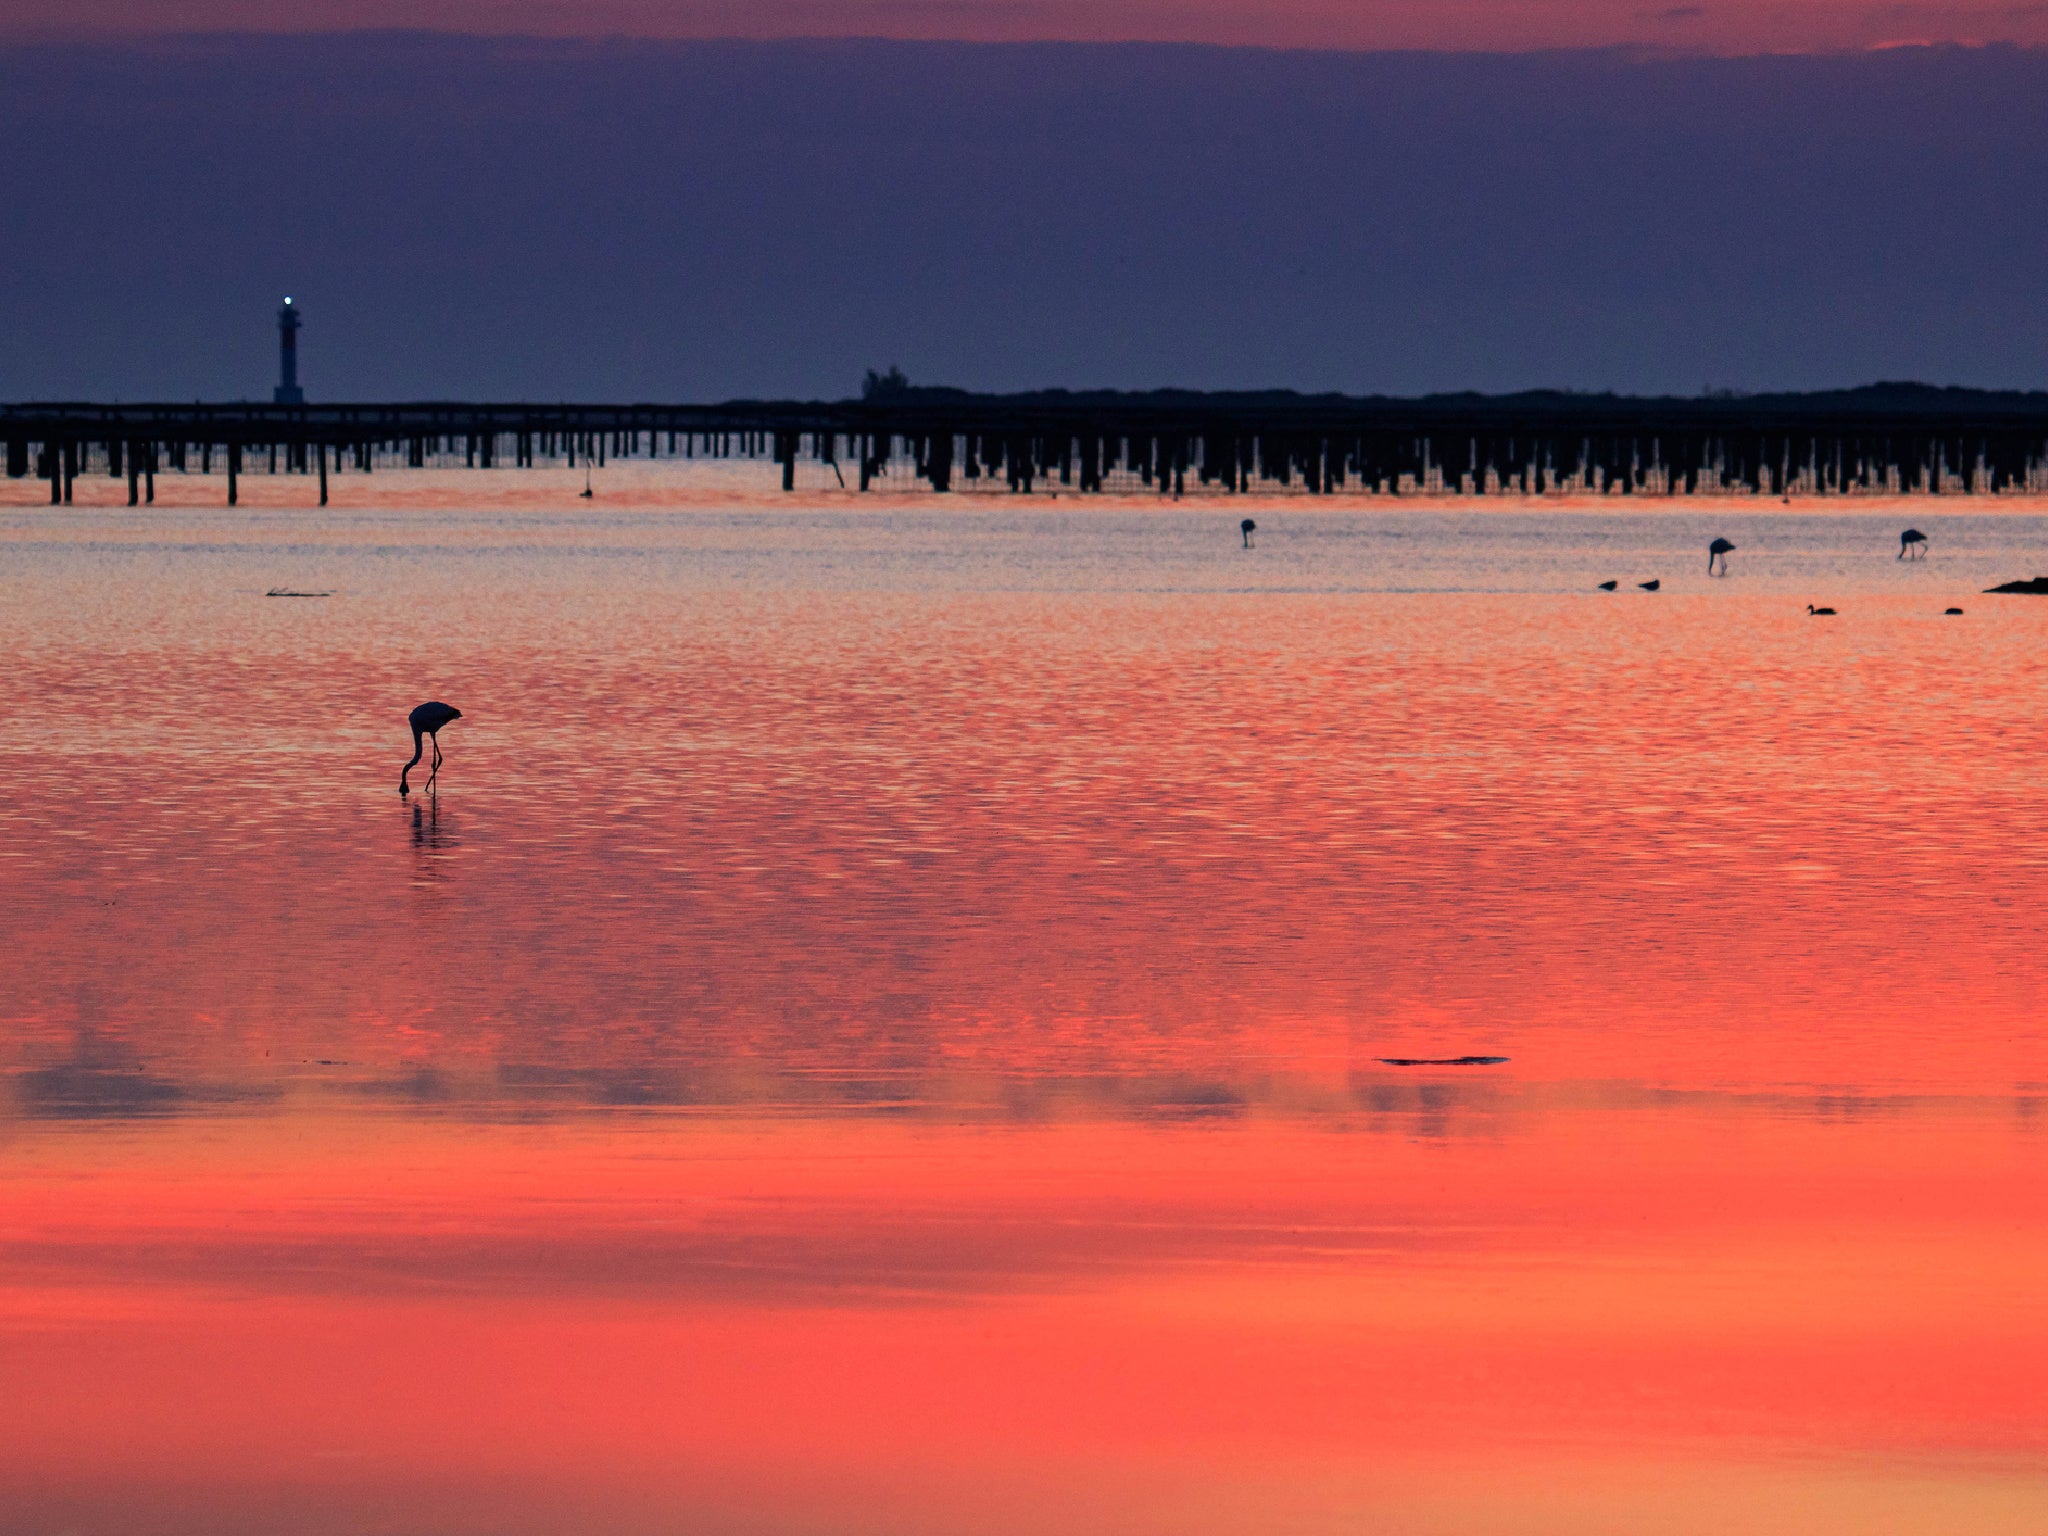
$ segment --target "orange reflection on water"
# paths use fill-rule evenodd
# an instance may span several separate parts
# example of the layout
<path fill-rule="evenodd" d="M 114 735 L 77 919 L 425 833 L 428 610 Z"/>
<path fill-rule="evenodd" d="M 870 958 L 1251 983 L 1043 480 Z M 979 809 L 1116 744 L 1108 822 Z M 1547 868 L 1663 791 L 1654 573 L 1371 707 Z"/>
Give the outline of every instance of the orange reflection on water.
<path fill-rule="evenodd" d="M 2040 839 L 2036 701 L 2048 610 L 1967 595 L 2030 560 L 2031 514 L 1928 519 L 1940 558 L 1900 568 L 1876 517 L 1264 510 L 1256 562 L 1212 510 L 425 512 L 385 506 L 313 521 L 276 512 L 15 514 L 0 540 L 18 602 L 0 617 L 3 878 L 0 1305 L 0 1509 L 11 1529 L 183 1530 L 1022 1529 L 1716 1530 L 1794 1508 L 1808 1529 L 2020 1530 L 2043 1508 Z M 462 707 L 439 797 L 397 801 L 404 708 L 430 695 Z M 1738 578 L 1691 576 L 1703 517 L 1735 531 Z M 1596 577 L 1665 570 L 1660 600 L 1598 595 Z M 1413 1070 L 1383 1058 L 1471 1054 L 1500 1066 Z M 265 601 L 280 582 L 337 591 L 323 602 Z"/>
<path fill-rule="evenodd" d="M 354 1509 L 397 1487 L 429 1507 L 494 1486 L 502 1529 L 545 1529 L 564 1499 L 618 1518 L 732 1498 L 829 1524 L 854 1490 L 920 1520 L 976 1481 L 1031 1512 L 1071 1479 L 1092 1490 L 1071 1512 L 1083 1528 L 1122 1528 L 1134 1515 L 1101 1491 L 1175 1467 L 1184 1491 L 1211 1486 L 1226 1504 L 1285 1469 L 1280 1506 L 1336 1484 L 1378 1492 L 1452 1505 L 1474 1471 L 1537 1492 L 1559 1465 L 1698 1463 L 1701 1435 L 1732 1451 L 1822 1454 L 1831 1474 L 1974 1457 L 2007 1483 L 2044 1450 L 2038 1388 L 2047 1343 L 2041 1298 L 2043 1162 L 1999 1113 L 1843 1123 L 1722 1106 L 1555 1113 L 1532 1103 L 1546 1129 L 1448 1141 L 1279 1123 L 1175 1128 L 1102 1125 L 967 1131 L 871 1122 L 569 1124 L 490 1128 L 409 1120 L 222 1124 L 96 1152 L 39 1132 L 17 1151 L 7 1286 L 9 1395 L 0 1441 L 26 1483 L 217 1488 L 228 1501 L 315 1485 Z"/>

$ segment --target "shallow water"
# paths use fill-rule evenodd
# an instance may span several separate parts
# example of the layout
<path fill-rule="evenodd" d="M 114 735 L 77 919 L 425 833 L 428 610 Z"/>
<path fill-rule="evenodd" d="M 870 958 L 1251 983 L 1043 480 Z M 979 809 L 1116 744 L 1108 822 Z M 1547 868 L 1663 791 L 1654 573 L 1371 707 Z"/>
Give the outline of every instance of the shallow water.
<path fill-rule="evenodd" d="M 2048 1503 L 2044 983 L 2037 914 L 2048 844 L 2036 785 L 2048 603 L 1979 589 L 2048 567 L 2048 516 L 2012 503 L 1261 503 L 1256 550 L 1238 547 L 1238 504 L 774 497 L 747 481 L 617 476 L 594 508 L 544 471 L 346 479 L 322 514 L 294 481 L 245 480 L 251 507 L 203 505 L 219 484 L 161 480 L 158 508 L 0 506 L 0 891 L 0 1373 L 0 1525 L 28 1531 L 1411 1531 L 2036 1530 Z M 460 705 L 438 794 L 399 801 L 405 709 L 430 696 Z M 1704 575 L 1714 533 L 1738 544 L 1728 580 Z M 1892 558 L 1908 522 L 1932 535 L 1926 562 Z M 1500 1065 L 1396 1068 L 1384 1058 L 1469 1056 Z"/>

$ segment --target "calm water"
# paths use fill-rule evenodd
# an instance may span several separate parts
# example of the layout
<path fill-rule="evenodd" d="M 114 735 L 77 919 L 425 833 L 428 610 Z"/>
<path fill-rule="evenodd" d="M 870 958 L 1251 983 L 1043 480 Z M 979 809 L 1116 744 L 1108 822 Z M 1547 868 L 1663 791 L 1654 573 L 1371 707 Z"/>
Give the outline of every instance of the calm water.
<path fill-rule="evenodd" d="M 1992 581 L 2048 570 L 2048 516 L 1984 502 L 1260 505 L 1257 549 L 1239 549 L 1234 503 L 780 500 L 751 481 L 625 473 L 591 507 L 548 472 L 377 474 L 308 511 L 302 482 L 244 481 L 257 505 L 226 512 L 216 483 L 164 481 L 158 509 L 34 506 L 35 484 L 0 486 L 0 1379 L 0 1527 L 25 1532 L 1405 1533 L 2034 1532 L 2048 1517 L 2048 954 L 2040 943 L 2048 819 L 2039 791 L 2048 601 L 1978 595 Z M 439 796 L 399 801 L 405 710 L 429 696 L 459 704 Z M 1507 1056 L 1492 1067 L 1400 1068 L 1382 1057 Z M 1892 559 L 1908 522 L 1932 535 L 1926 563 Z M 1738 543 L 1727 581 L 1704 575 L 1714 533 Z"/>

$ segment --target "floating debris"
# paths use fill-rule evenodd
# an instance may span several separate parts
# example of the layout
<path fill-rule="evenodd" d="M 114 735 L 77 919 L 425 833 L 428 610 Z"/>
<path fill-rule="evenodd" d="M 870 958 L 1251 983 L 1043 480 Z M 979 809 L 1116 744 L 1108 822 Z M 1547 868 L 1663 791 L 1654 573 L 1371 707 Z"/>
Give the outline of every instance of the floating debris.
<path fill-rule="evenodd" d="M 1427 1066 L 1485 1066 L 1501 1064 L 1511 1059 L 1504 1056 L 1491 1056 L 1470 1055 L 1451 1058 L 1378 1058 L 1382 1064 L 1404 1067 Z"/>

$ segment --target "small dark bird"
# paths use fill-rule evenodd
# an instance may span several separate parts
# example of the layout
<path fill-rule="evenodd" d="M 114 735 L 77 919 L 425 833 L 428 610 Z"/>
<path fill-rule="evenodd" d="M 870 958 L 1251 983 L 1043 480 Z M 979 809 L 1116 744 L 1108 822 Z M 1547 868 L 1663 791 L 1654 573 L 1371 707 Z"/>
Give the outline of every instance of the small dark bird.
<path fill-rule="evenodd" d="M 1598 584 L 1598 589 L 1603 591 L 1612 592 L 1616 590 L 1618 586 L 1618 581 L 1614 580 L 1609 580 Z"/>
<path fill-rule="evenodd" d="M 1708 574 L 1712 576 L 1717 574 L 1725 576 L 1727 572 L 1726 555 L 1737 547 L 1732 542 L 1717 536 L 1709 545 L 1709 563 Z M 1717 572 L 1715 568 L 1717 560 L 1721 569 Z"/>
<path fill-rule="evenodd" d="M 1961 607 L 1950 607 L 1945 610 L 1945 616 L 1961 616 L 1965 612 Z"/>
<path fill-rule="evenodd" d="M 589 467 L 586 463 L 586 484 L 584 488 L 579 494 L 579 499 L 595 499 L 591 483 Z"/>
<path fill-rule="evenodd" d="M 1921 531 L 1915 528 L 1908 528 L 1901 533 L 1898 559 L 1919 558 L 1925 555 L 1928 544 L 1927 536 Z"/>
<path fill-rule="evenodd" d="M 1808 603 L 1807 612 L 1812 616 L 1835 616 L 1837 611 L 1832 607 L 1817 607 Z"/>
<path fill-rule="evenodd" d="M 1257 526 L 1254 520 L 1247 517 L 1239 524 L 1244 548 L 1248 549 L 1252 547 L 1251 538 Z"/>
<path fill-rule="evenodd" d="M 438 743 L 438 730 L 463 716 L 461 711 L 445 703 L 432 701 L 420 704 L 411 711 L 408 718 L 415 745 L 414 755 L 401 771 L 400 793 L 402 798 L 409 795 L 408 777 L 411 768 L 420 761 L 424 750 L 422 736 L 432 739 L 432 760 L 426 789 L 432 791 L 443 758 Z"/>
<path fill-rule="evenodd" d="M 1638 583 L 1639 588 L 1647 592 L 1655 592 L 1660 589 L 1661 583 L 1657 578 L 1647 581 Z"/>

